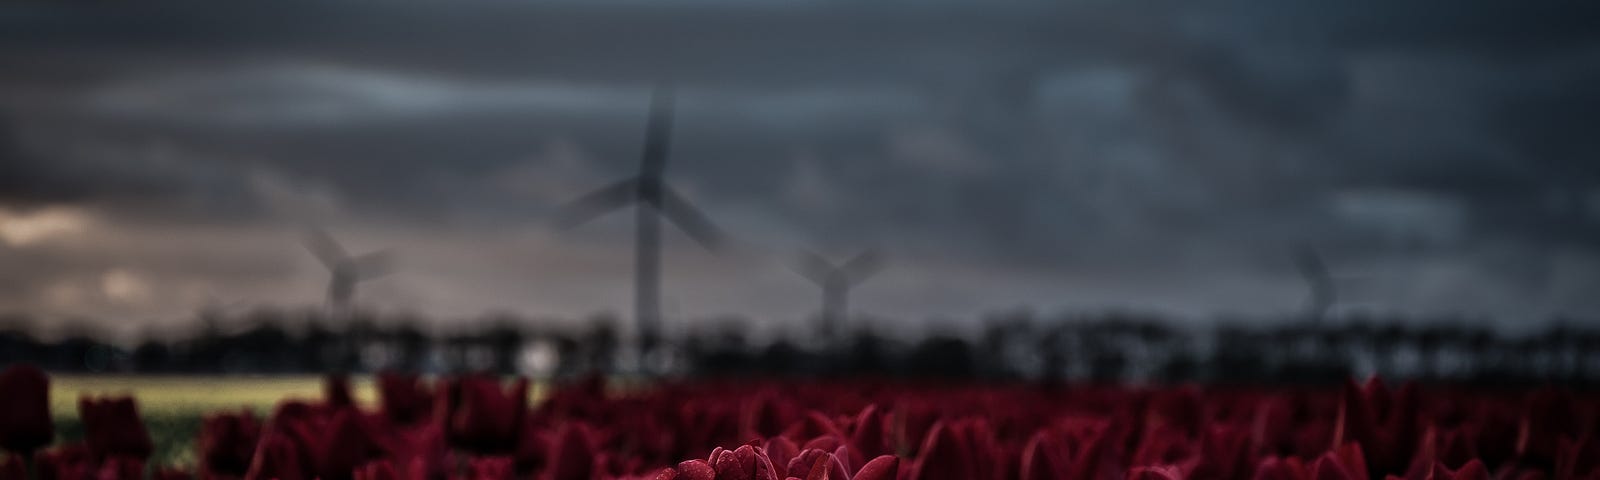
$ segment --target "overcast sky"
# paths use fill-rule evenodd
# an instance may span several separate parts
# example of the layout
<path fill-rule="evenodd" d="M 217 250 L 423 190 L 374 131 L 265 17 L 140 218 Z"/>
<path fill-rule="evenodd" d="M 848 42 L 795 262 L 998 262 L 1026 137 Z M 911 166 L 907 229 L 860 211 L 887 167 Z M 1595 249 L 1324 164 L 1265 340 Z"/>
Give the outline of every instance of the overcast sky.
<path fill-rule="evenodd" d="M 395 275 L 363 284 L 356 299 L 366 307 L 455 319 L 495 311 L 573 318 L 599 312 L 627 313 L 631 302 L 631 213 L 619 212 L 567 232 L 548 226 L 556 205 L 630 174 L 637 166 L 651 84 L 667 78 L 678 84 L 677 124 L 667 179 L 734 237 L 734 247 L 715 255 L 668 228 L 664 300 L 669 322 L 734 313 L 781 325 L 816 311 L 819 291 L 787 267 L 796 250 L 807 247 L 841 259 L 873 246 L 888 254 L 889 267 L 855 291 L 854 308 L 909 324 L 971 324 L 982 313 L 1028 305 L 1041 312 L 1136 309 L 1202 320 L 1221 314 L 1272 315 L 1303 310 L 1308 295 L 1288 252 L 1299 241 L 1320 249 L 1340 286 L 1337 312 L 1364 309 L 1421 315 L 1462 314 L 1500 326 L 1537 325 L 1559 315 L 1600 319 L 1600 8 L 1593 2 L 1443 2 L 1448 8 L 1396 7 L 1393 2 L 1230 2 L 1199 9 L 1188 2 L 941 3 L 937 2 L 344 2 L 149 7 L 11 3 L 0 9 L 0 310 L 54 319 L 85 315 L 125 330 L 179 323 L 202 304 L 312 306 L 322 302 L 328 274 L 299 244 L 297 224 L 319 222 L 356 253 L 392 247 L 400 259 Z"/>

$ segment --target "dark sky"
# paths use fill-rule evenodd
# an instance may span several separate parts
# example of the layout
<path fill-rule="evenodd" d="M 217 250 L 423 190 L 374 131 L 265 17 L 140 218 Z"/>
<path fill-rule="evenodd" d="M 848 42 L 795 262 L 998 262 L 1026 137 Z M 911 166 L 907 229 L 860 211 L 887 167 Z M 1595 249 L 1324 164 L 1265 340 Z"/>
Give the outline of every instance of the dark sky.
<path fill-rule="evenodd" d="M 857 290 L 858 310 L 914 324 L 971 325 L 980 313 L 1023 306 L 1047 312 L 1132 308 L 1204 319 L 1220 314 L 1272 315 L 1302 310 L 1307 295 L 1288 253 L 1299 242 L 1321 250 L 1340 287 L 1339 312 L 1363 309 L 1418 315 L 1462 314 L 1500 326 L 1537 325 L 1558 314 L 1600 319 L 1600 4 L 1590 2 L 1444 2 L 1406 7 L 1387 2 L 1227 2 L 1200 8 L 1185 2 L 940 3 L 936 2 L 344 2 L 144 7 L 10 3 L 0 8 L 0 308 L 50 319 L 86 314 L 128 330 L 173 323 L 204 304 L 319 304 L 327 274 L 298 244 L 297 224 L 319 222 L 357 252 L 392 247 L 401 261 L 396 275 L 362 285 L 362 305 L 455 318 L 497 311 L 573 317 L 630 306 L 630 214 L 618 213 L 565 233 L 548 226 L 555 206 L 636 169 L 651 84 L 667 78 L 678 84 L 677 128 L 667 178 L 734 237 L 736 247 L 715 256 L 676 232 L 667 235 L 665 308 L 671 321 L 743 313 L 776 325 L 814 312 L 818 291 L 786 266 L 796 249 L 813 248 L 840 259 L 870 246 L 888 253 L 890 267 Z"/>

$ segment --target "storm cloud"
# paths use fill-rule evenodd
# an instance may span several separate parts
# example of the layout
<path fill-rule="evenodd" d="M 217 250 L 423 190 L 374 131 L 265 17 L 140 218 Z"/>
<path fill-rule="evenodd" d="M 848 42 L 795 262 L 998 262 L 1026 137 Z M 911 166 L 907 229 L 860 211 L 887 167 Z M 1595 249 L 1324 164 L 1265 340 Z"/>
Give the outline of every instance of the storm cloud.
<path fill-rule="evenodd" d="M 568 232 L 548 226 L 555 207 L 636 169 L 651 85 L 673 81 L 679 105 L 667 178 L 736 238 L 735 249 L 712 255 L 677 233 L 667 236 L 666 307 L 676 322 L 737 312 L 778 326 L 815 311 L 817 291 L 785 266 L 795 249 L 812 247 L 839 258 L 871 246 L 887 251 L 892 265 L 858 292 L 859 311 L 914 324 L 930 317 L 975 319 L 983 312 L 1028 305 L 1047 311 L 1133 308 L 1200 320 L 1226 313 L 1269 315 L 1298 311 L 1307 296 L 1288 255 L 1291 244 L 1313 244 L 1342 283 L 1339 310 L 1468 316 L 1504 327 L 1600 315 L 1600 141 L 1591 133 L 1600 113 L 1600 7 L 1570 2 L 1530 6 L 1474 1 L 1422 7 L 1351 1 L 1309 7 L 1239 1 L 1203 8 L 1185 3 L 1066 2 L 1061 4 L 636 2 L 343 2 L 230 5 L 7 5 L 0 24 L 0 309 L 46 317 L 91 316 L 136 329 L 172 321 L 213 299 L 275 305 L 316 305 L 327 273 L 296 243 L 298 224 L 321 223 L 359 252 L 392 246 L 402 258 L 400 271 L 361 290 L 362 305 L 453 318 L 500 310 L 572 318 L 628 306 L 631 226 L 621 213 Z"/>

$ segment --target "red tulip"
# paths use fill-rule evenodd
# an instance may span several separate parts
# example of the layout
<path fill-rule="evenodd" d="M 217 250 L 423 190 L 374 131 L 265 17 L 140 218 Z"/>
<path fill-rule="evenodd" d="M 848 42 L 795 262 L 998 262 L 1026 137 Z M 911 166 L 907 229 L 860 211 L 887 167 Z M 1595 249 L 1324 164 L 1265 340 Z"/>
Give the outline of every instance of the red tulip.
<path fill-rule="evenodd" d="M 1307 468 L 1298 458 L 1292 457 L 1285 458 L 1273 457 L 1266 457 L 1257 465 L 1253 480 L 1310 480 L 1310 474 Z"/>
<path fill-rule="evenodd" d="M 744 439 L 755 438 L 764 438 L 781 434 L 785 428 L 794 422 L 799 415 L 792 404 L 778 397 L 777 393 L 763 392 L 755 395 L 745 402 L 742 409 L 740 421 L 740 434 Z"/>
<path fill-rule="evenodd" d="M 578 423 L 569 423 L 562 426 L 553 444 L 550 459 L 551 463 L 547 477 L 551 480 L 584 480 L 590 478 L 593 474 L 597 457 L 591 433 L 585 425 Z"/>
<path fill-rule="evenodd" d="M 83 444 L 69 444 L 36 453 L 34 458 L 37 477 L 41 480 L 71 480 L 93 478 L 96 473 L 88 447 Z"/>
<path fill-rule="evenodd" d="M 1183 480 L 1184 476 L 1177 467 L 1171 466 L 1151 466 L 1149 467 L 1136 467 L 1129 470 L 1126 478 L 1129 480 Z"/>
<path fill-rule="evenodd" d="M 105 458 L 109 456 L 122 456 L 144 459 L 148 458 L 153 450 L 152 440 L 139 416 L 135 400 L 130 397 L 104 398 L 96 399 L 85 396 L 79 400 L 79 411 L 87 444 L 90 451 L 97 458 Z"/>
<path fill-rule="evenodd" d="M 743 445 L 731 451 L 720 448 L 714 449 L 708 463 L 714 467 L 716 473 L 715 480 L 779 480 L 776 476 L 775 470 L 767 456 L 750 445 Z"/>
<path fill-rule="evenodd" d="M 1476 444 L 1464 429 L 1460 428 L 1441 431 L 1435 428 L 1429 428 L 1423 436 L 1421 446 L 1416 449 L 1404 478 L 1408 480 L 1416 480 L 1429 476 L 1437 462 L 1446 465 L 1463 465 L 1470 461 L 1477 459 Z"/>
<path fill-rule="evenodd" d="M 832 454 L 818 449 L 804 450 L 799 456 L 791 460 L 786 469 L 788 476 L 801 478 L 806 480 L 827 479 L 850 479 L 845 467 L 839 458 Z"/>
<path fill-rule="evenodd" d="M 270 431 L 264 434 L 244 480 L 307 480 L 311 478 L 301 459 L 299 448 L 295 441 L 286 434 Z"/>
<path fill-rule="evenodd" d="M 376 379 L 383 414 L 391 421 L 398 424 L 408 425 L 425 419 L 433 407 L 433 394 L 423 387 L 416 375 L 388 372 L 379 372 Z"/>
<path fill-rule="evenodd" d="M 885 428 L 885 419 L 880 409 L 875 405 L 869 405 L 856 416 L 849 439 L 852 449 L 865 456 L 878 456 L 893 453 Z"/>
<path fill-rule="evenodd" d="M 842 441 L 847 437 L 833 420 L 823 413 L 813 410 L 807 412 L 800 420 L 786 428 L 783 435 L 791 438 L 806 439 L 812 439 L 826 436 Z"/>
<path fill-rule="evenodd" d="M 463 480 L 510 480 L 515 477 L 514 472 L 514 461 L 511 457 L 499 456 L 484 456 L 470 459 L 468 465 L 468 474 Z"/>
<path fill-rule="evenodd" d="M 459 379 L 448 386 L 449 394 L 444 419 L 447 423 L 445 427 L 447 441 L 454 447 L 482 454 L 511 453 L 518 442 L 528 406 L 527 401 L 528 381 L 524 378 L 518 378 L 510 391 L 503 390 L 499 381 L 492 378 L 472 376 Z"/>
<path fill-rule="evenodd" d="M 1458 469 L 1452 471 L 1441 463 L 1435 463 L 1434 467 L 1429 480 L 1489 480 L 1489 473 L 1483 464 L 1477 460 L 1471 460 Z"/>
<path fill-rule="evenodd" d="M 1547 463 L 1554 459 L 1559 442 L 1564 437 L 1576 437 L 1580 432 L 1581 425 L 1573 420 L 1578 417 L 1571 396 L 1563 391 L 1552 388 L 1547 388 L 1532 393 L 1528 397 L 1525 404 L 1517 438 L 1516 449 L 1518 456 L 1534 462 Z"/>
<path fill-rule="evenodd" d="M 1313 480 L 1368 480 L 1367 465 L 1360 444 L 1351 443 L 1328 452 L 1314 462 L 1309 468 Z"/>
<path fill-rule="evenodd" d="M 1200 452 L 1197 445 L 1188 438 L 1183 431 L 1175 428 L 1162 426 L 1147 430 L 1134 454 L 1132 461 L 1134 465 L 1152 465 L 1185 463 L 1197 457 Z"/>
<path fill-rule="evenodd" d="M 110 456 L 100 462 L 99 467 L 96 471 L 96 480 L 140 480 L 144 478 L 145 463 L 142 458 L 122 456 Z"/>
<path fill-rule="evenodd" d="M 792 460 L 800 454 L 800 448 L 787 438 L 782 436 L 769 438 L 764 445 L 764 449 L 775 469 L 778 477 L 783 478 L 788 476 L 787 467 Z"/>
<path fill-rule="evenodd" d="M 241 476 L 247 473 L 261 434 L 261 427 L 252 414 L 247 410 L 236 414 L 219 413 L 206 416 L 203 421 L 198 443 L 201 464 L 200 469 L 207 476 L 225 475 L 230 476 Z"/>
<path fill-rule="evenodd" d="M 1060 457 L 1060 449 L 1055 443 L 1052 436 L 1041 430 L 1031 437 L 1023 450 L 1019 475 L 1022 480 L 1046 480 L 1067 477 L 1066 459 Z"/>
<path fill-rule="evenodd" d="M 27 455 L 52 441 L 55 433 L 49 409 L 49 381 L 44 372 L 30 365 L 15 365 L 0 373 L 0 406 L 0 448 L 23 455 Z"/>
<path fill-rule="evenodd" d="M 997 460 L 998 452 L 987 423 L 981 420 L 962 420 L 948 423 L 942 421 L 936 422 L 927 435 L 911 468 L 910 478 L 916 480 L 961 480 L 998 478 L 1004 475 Z"/>
<path fill-rule="evenodd" d="M 1554 475 L 1559 479 L 1592 478 L 1600 478 L 1600 442 L 1592 437 L 1576 441 L 1572 441 L 1568 439 L 1562 439 L 1559 445 L 1555 461 Z"/>
<path fill-rule="evenodd" d="M 366 463 L 375 450 L 374 442 L 370 438 L 359 413 L 351 409 L 340 409 L 325 417 L 313 417 L 286 425 L 304 455 L 302 458 L 309 458 L 313 473 L 323 480 L 349 479 L 357 467 Z"/>
<path fill-rule="evenodd" d="M 855 474 L 851 480 L 892 480 L 896 479 L 898 474 L 899 458 L 891 455 L 883 455 L 877 457 L 863 465 Z"/>
<path fill-rule="evenodd" d="M 1160 390 L 1151 396 L 1146 412 L 1145 421 L 1146 428 L 1173 428 L 1191 437 L 1198 436 L 1205 417 L 1204 408 L 1199 391 L 1190 385 L 1181 388 Z"/>
<path fill-rule="evenodd" d="M 367 463 L 358 469 L 353 473 L 353 480 L 402 480 L 392 461 L 382 460 Z"/>
<path fill-rule="evenodd" d="M 1250 449 L 1250 434 L 1243 429 L 1230 426 L 1213 426 L 1208 429 L 1201 443 L 1197 466 L 1186 476 L 1199 480 L 1243 478 L 1250 473 L 1254 458 Z"/>
<path fill-rule="evenodd" d="M 716 480 L 717 476 L 717 471 L 708 462 L 700 460 L 689 460 L 677 464 L 675 478 L 678 480 Z"/>

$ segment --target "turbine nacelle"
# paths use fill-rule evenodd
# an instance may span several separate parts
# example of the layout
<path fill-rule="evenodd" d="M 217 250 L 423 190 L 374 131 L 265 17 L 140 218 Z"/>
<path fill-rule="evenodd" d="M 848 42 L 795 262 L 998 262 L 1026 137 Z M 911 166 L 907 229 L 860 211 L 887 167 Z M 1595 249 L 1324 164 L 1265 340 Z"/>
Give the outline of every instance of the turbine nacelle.
<path fill-rule="evenodd" d="M 329 307 L 342 311 L 354 297 L 356 287 L 360 282 L 385 276 L 392 272 L 394 254 L 388 249 L 353 256 L 326 231 L 317 227 L 308 227 L 304 239 L 304 245 L 323 265 L 329 272 L 328 303 Z"/>
<path fill-rule="evenodd" d="M 842 264 L 834 264 L 818 253 L 810 251 L 801 251 L 794 266 L 796 272 L 821 287 L 823 295 L 823 305 L 820 317 L 819 331 L 825 337 L 831 337 L 839 325 L 848 320 L 848 297 L 850 289 L 863 282 L 884 267 L 884 258 L 877 250 L 869 249 L 858 254 Z"/>

